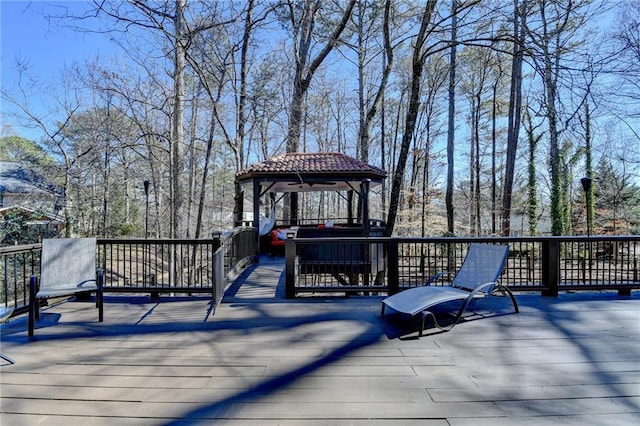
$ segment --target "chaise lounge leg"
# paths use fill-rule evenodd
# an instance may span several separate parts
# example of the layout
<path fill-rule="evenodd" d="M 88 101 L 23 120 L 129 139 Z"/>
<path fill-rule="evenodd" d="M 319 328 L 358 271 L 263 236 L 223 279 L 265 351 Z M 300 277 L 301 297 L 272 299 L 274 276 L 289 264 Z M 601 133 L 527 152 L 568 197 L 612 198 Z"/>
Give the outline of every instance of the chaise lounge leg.
<path fill-rule="evenodd" d="M 423 337 L 423 333 L 427 316 L 432 313 L 427 311 L 423 311 L 421 314 L 422 317 L 419 332 L 419 337 Z"/>
<path fill-rule="evenodd" d="M 457 316 L 453 323 L 447 326 L 443 326 L 438 323 L 436 316 L 432 312 L 428 311 L 424 311 L 420 314 L 422 315 L 421 327 L 419 333 L 419 337 L 423 337 L 423 332 L 426 322 L 426 317 L 431 317 L 434 326 L 443 332 L 447 332 L 451 330 L 458 322 L 461 316 Z"/>
<path fill-rule="evenodd" d="M 519 306 L 515 297 L 511 291 L 507 287 L 503 287 L 506 291 L 510 297 L 511 300 L 513 304 L 514 310 L 515 313 L 519 313 Z"/>
<path fill-rule="evenodd" d="M 515 297 L 511 290 L 505 286 L 501 285 L 497 285 L 496 291 L 500 291 L 501 292 L 503 296 L 507 294 L 510 298 L 513 305 L 514 311 L 514 313 L 519 313 L 519 306 Z"/>
<path fill-rule="evenodd" d="M 10 364 L 15 364 L 15 361 L 10 357 L 1 353 L 0 354 L 0 358 L 3 359 Z"/>

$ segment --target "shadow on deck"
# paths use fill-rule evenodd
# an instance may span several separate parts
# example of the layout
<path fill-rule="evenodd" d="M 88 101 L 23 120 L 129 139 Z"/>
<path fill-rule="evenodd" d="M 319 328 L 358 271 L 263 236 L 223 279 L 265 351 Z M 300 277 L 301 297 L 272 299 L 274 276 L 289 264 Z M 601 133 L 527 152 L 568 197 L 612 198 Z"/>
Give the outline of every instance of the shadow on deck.
<path fill-rule="evenodd" d="M 359 424 L 482 425 L 583 423 L 588 424 L 635 424 L 640 416 L 640 297 L 635 293 L 625 299 L 613 293 L 576 293 L 548 299 L 535 295 L 517 295 L 522 312 L 518 315 L 501 315 L 509 309 L 509 300 L 478 304 L 466 321 L 451 332 L 414 339 L 415 325 L 402 316 L 379 317 L 381 297 L 331 297 L 284 299 L 283 258 L 266 258 L 241 275 L 229 288 L 215 315 L 211 315 L 211 299 L 198 297 L 151 300 L 143 297 L 110 296 L 105 299 L 105 323 L 96 322 L 91 302 L 68 302 L 43 310 L 43 319 L 32 342 L 26 338 L 26 320 L 20 317 L 1 327 L 2 350 L 17 362 L 0 368 L 2 424 L 157 424 L 281 424 L 290 425 Z"/>

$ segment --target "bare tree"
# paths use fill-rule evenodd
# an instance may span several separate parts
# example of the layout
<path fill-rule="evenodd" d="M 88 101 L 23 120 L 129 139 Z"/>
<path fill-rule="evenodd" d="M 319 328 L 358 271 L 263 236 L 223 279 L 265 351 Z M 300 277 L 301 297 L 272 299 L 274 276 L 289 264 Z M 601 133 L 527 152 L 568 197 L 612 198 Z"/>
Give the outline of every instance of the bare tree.
<path fill-rule="evenodd" d="M 247 109 L 250 47 L 258 24 L 264 20 L 270 9 L 255 17 L 255 1 L 251 0 L 238 12 L 229 9 L 229 25 L 222 25 L 213 32 L 208 30 L 195 39 L 192 48 L 187 58 L 209 98 L 212 117 L 208 139 L 206 159 L 200 194 L 197 225 L 197 235 L 201 225 L 204 206 L 204 198 L 210 161 L 216 126 L 222 134 L 222 138 L 233 154 L 233 165 L 236 172 L 241 170 L 245 165 L 244 156 L 248 117 Z M 234 193 L 234 223 L 238 225 L 242 222 L 243 204 L 243 195 L 241 187 L 236 183 Z M 224 105 L 220 105 L 226 85 L 231 85 L 232 91 L 230 98 L 234 99 L 230 115 L 223 112 L 230 110 Z M 240 15 L 244 16 L 239 36 L 235 35 L 235 22 L 240 20 Z"/>
<path fill-rule="evenodd" d="M 335 26 L 324 44 L 314 56 L 312 47 L 316 36 L 315 32 L 318 16 L 323 6 L 323 2 L 319 0 L 304 0 L 301 4 L 288 0 L 286 6 L 286 15 L 290 23 L 293 34 L 293 52 L 295 63 L 295 71 L 293 79 L 293 87 L 289 104 L 289 121 L 286 140 L 287 144 L 287 152 L 295 152 L 299 150 L 305 97 L 315 73 L 329 54 L 338 43 L 341 35 L 348 23 L 356 0 L 350 0 L 343 12 L 340 20 Z M 297 193 L 291 193 L 288 209 L 284 216 L 290 215 L 293 224 L 297 222 L 298 210 L 298 202 Z"/>
<path fill-rule="evenodd" d="M 413 136 L 419 109 L 420 97 L 420 92 L 425 61 L 430 52 L 427 43 L 429 36 L 434 29 L 433 16 L 436 4 L 436 0 L 429 0 L 425 5 L 421 16 L 420 27 L 415 40 L 412 58 L 412 64 L 411 85 L 408 104 L 405 121 L 405 126 L 400 149 L 393 179 L 390 198 L 389 211 L 387 217 L 387 226 L 385 232 L 386 236 L 391 236 L 395 225 L 399 204 L 401 189 L 403 185 L 405 169 L 409 150 Z"/>
<path fill-rule="evenodd" d="M 640 114 L 640 110 L 638 102 L 640 101 L 640 34 L 638 30 L 640 27 L 640 2 L 634 1 L 621 2 L 618 15 L 616 21 L 618 26 L 614 28 L 613 38 L 614 44 L 612 48 L 615 54 L 615 60 L 611 62 L 612 66 L 610 71 L 624 83 L 617 94 L 625 98 L 627 105 L 630 100 L 635 107 L 630 116 L 637 118 Z M 640 137 L 636 129 L 636 137 Z"/>
<path fill-rule="evenodd" d="M 530 16 L 526 22 L 522 22 L 528 42 L 530 56 L 535 69 L 542 81 L 544 95 L 542 103 L 543 113 L 548 126 L 549 148 L 549 171 L 551 187 L 550 204 L 552 235 L 563 235 L 569 228 L 567 220 L 570 216 L 567 212 L 571 195 L 566 193 L 567 183 L 567 166 L 575 161 L 575 156 L 570 152 L 571 144 L 561 138 L 561 134 L 580 110 L 585 99 L 584 95 L 577 101 L 572 109 L 562 101 L 561 95 L 563 87 L 570 92 L 575 89 L 571 78 L 565 83 L 562 78 L 575 71 L 575 67 L 565 67 L 565 60 L 574 63 L 585 63 L 584 57 L 580 57 L 580 49 L 584 44 L 580 32 L 588 21 L 590 0 L 561 3 L 535 2 L 529 12 L 535 13 L 535 20 Z"/>
<path fill-rule="evenodd" d="M 70 237 L 74 232 L 74 226 L 76 222 L 76 205 L 74 201 L 73 182 L 74 171 L 79 160 L 91 153 L 93 147 L 89 146 L 79 147 L 72 143 L 66 132 L 70 124 L 79 112 L 81 107 L 81 100 L 76 90 L 71 86 L 68 73 L 62 78 L 63 82 L 56 88 L 45 88 L 38 85 L 29 76 L 29 67 L 23 63 L 19 63 L 15 65 L 20 72 L 15 95 L 7 90 L 2 89 L 2 100 L 15 106 L 29 127 L 37 128 L 45 135 L 42 141 L 48 151 L 52 153 L 60 166 L 60 173 L 52 172 L 53 176 L 58 175 L 63 191 L 62 209 L 64 214 L 65 224 L 65 236 Z M 29 101 L 35 91 L 54 93 L 49 103 L 56 106 L 56 118 L 52 119 L 45 113 L 40 113 L 32 107 Z M 63 89 L 61 94 L 59 88 Z"/>
<path fill-rule="evenodd" d="M 520 4 L 515 0 L 514 4 L 513 23 L 513 54 L 511 66 L 511 83 L 509 99 L 506 163 L 504 184 L 503 185 L 502 208 L 502 222 L 501 231 L 502 235 L 508 236 L 510 232 L 512 198 L 512 194 L 514 183 L 515 165 L 521 117 L 522 99 L 522 70 L 523 66 L 526 20 L 528 10 L 528 0 L 523 0 Z"/>
<path fill-rule="evenodd" d="M 339 39 L 349 20 L 356 0 L 350 0 L 342 13 L 342 17 L 335 27 L 322 48 L 312 57 L 312 45 L 315 35 L 314 31 L 317 21 L 318 14 L 322 8 L 323 3 L 318 0 L 303 0 L 301 10 L 291 1 L 287 1 L 288 15 L 293 30 L 294 42 L 295 74 L 293 80 L 293 90 L 291 96 L 289 112 L 289 125 L 287 137 L 287 152 L 296 152 L 299 148 L 304 99 L 316 71 L 339 41 Z"/>
<path fill-rule="evenodd" d="M 536 125 L 533 121 L 531 111 L 527 109 L 524 116 L 525 120 L 524 127 L 525 133 L 527 137 L 529 154 L 528 159 L 527 182 L 527 207 L 526 209 L 529 227 L 529 235 L 534 236 L 538 234 L 539 211 L 538 207 L 537 174 L 537 163 L 538 159 L 537 148 L 540 141 L 543 135 L 542 133 L 537 133 L 537 129 L 541 124 Z"/>
<path fill-rule="evenodd" d="M 456 57 L 457 35 L 457 19 L 458 0 L 452 0 L 452 11 L 451 18 L 452 22 L 451 31 L 450 59 L 449 63 L 448 110 L 447 153 L 447 162 L 448 166 L 447 170 L 446 191 L 445 197 L 447 216 L 447 232 L 452 235 L 455 234 L 454 211 L 453 195 L 454 191 L 455 147 L 455 94 L 456 72 Z"/>
<path fill-rule="evenodd" d="M 112 1 L 94 1 L 93 4 L 96 12 L 111 19 L 125 31 L 132 26 L 148 32 L 155 33 L 165 38 L 169 45 L 172 53 L 173 68 L 171 75 L 173 84 L 171 120 L 171 129 L 169 137 L 170 169 L 170 235 L 175 238 L 181 238 L 186 235 L 184 193 L 184 173 L 185 163 L 184 159 L 185 145 L 184 123 L 185 105 L 185 89 L 184 82 L 187 63 L 187 51 L 192 39 L 196 34 L 210 29 L 220 23 L 210 19 L 194 19 L 191 23 L 186 20 L 187 6 L 186 0 L 166 0 L 152 4 L 141 0 L 132 0 L 125 5 L 120 2 Z"/>
<path fill-rule="evenodd" d="M 487 103 L 485 97 L 488 97 L 489 83 L 493 69 L 493 59 L 492 52 L 487 48 L 467 47 L 461 52 L 461 61 L 460 66 L 463 76 L 461 80 L 461 91 L 469 101 L 469 118 L 470 122 L 469 159 L 469 225 L 471 234 L 477 236 L 481 234 L 481 170 L 481 159 L 482 155 L 481 142 L 481 134 L 482 118 Z"/>
<path fill-rule="evenodd" d="M 382 102 L 384 92 L 388 82 L 394 62 L 394 49 L 392 45 L 390 23 L 392 8 L 392 0 L 385 0 L 382 10 L 382 23 L 381 23 L 383 39 L 382 62 L 382 74 L 377 87 L 370 96 L 366 95 L 369 91 L 365 89 L 366 67 L 371 61 L 368 57 L 369 53 L 366 46 L 367 26 L 373 25 L 372 19 L 379 14 L 380 6 L 376 5 L 371 6 L 364 1 L 360 0 L 354 13 L 357 38 L 357 44 L 353 47 L 357 49 L 358 65 L 358 109 L 359 113 L 358 146 L 360 159 L 365 162 L 369 162 L 369 148 L 371 133 L 371 128 Z M 378 13 L 372 13 L 370 9 L 375 9 Z"/>
<path fill-rule="evenodd" d="M 171 186 L 172 194 L 171 237 L 176 238 L 184 238 L 186 235 L 184 211 L 184 193 L 182 176 L 184 171 L 184 94 L 184 79 L 186 59 L 186 40 L 184 11 L 186 4 L 186 0 L 175 0 L 175 6 L 173 18 L 174 26 L 174 71 L 173 75 L 174 91 L 171 140 L 170 144 L 171 160 Z"/>
<path fill-rule="evenodd" d="M 346 46 L 356 52 L 355 64 L 357 68 L 358 83 L 358 130 L 357 157 L 365 162 L 369 162 L 371 131 L 381 106 L 384 93 L 390 77 L 394 61 L 394 47 L 392 46 L 390 20 L 392 19 L 393 9 L 391 0 L 378 1 L 358 0 L 352 15 L 352 24 L 348 29 L 352 27 L 356 36 L 355 44 L 345 42 Z M 360 198 L 359 197 L 357 210 L 359 220 L 361 213 Z M 379 63 L 382 63 L 381 75 L 378 77 Z M 349 56 L 345 55 L 346 60 L 350 61 Z M 382 42 L 378 41 L 381 34 Z M 352 193 L 348 197 L 353 198 Z M 350 212 L 353 207 L 349 206 Z M 353 216 L 349 212 L 349 217 Z"/>

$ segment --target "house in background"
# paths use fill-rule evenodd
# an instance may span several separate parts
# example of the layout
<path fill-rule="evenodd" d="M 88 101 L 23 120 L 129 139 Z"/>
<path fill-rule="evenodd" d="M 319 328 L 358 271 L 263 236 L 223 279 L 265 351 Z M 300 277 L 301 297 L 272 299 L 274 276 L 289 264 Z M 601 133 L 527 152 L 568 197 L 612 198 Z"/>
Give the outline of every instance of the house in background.
<path fill-rule="evenodd" d="M 30 169 L 21 163 L 8 161 L 0 161 L 0 208 L 14 206 L 18 205 L 36 210 L 45 209 L 53 211 L 56 204 L 62 197 L 62 191 L 46 179 L 40 174 Z"/>
<path fill-rule="evenodd" d="M 63 193 L 58 187 L 50 183 L 40 174 L 17 162 L 0 161 L 0 245 L 31 242 L 36 236 L 45 237 L 58 235 L 63 232 L 64 221 L 59 208 Z"/>
<path fill-rule="evenodd" d="M 9 207 L 0 208 L 0 246 L 34 243 L 39 242 L 44 238 L 56 237 L 63 234 L 65 223 L 62 218 L 51 214 L 42 213 L 20 206 L 11 206 Z"/>

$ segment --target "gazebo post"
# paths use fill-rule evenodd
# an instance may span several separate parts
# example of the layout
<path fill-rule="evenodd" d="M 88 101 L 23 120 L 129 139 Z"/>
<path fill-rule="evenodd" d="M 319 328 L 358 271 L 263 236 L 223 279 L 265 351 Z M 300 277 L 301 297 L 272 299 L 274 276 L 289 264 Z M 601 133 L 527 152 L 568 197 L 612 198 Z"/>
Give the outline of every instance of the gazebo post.
<path fill-rule="evenodd" d="M 298 193 L 296 192 L 291 192 L 289 197 L 290 205 L 290 224 L 294 226 L 298 225 L 299 204 L 298 199 L 299 201 Z"/>
<path fill-rule="evenodd" d="M 347 221 L 348 225 L 352 226 L 354 222 L 353 211 L 353 205 L 354 191 L 350 189 L 347 193 Z"/>
<path fill-rule="evenodd" d="M 367 178 L 362 180 L 361 185 L 361 194 L 362 214 L 362 218 L 363 234 L 366 238 L 370 235 L 369 212 L 369 189 L 371 180 Z"/>
<path fill-rule="evenodd" d="M 260 255 L 260 199 L 261 194 L 260 189 L 260 184 L 258 179 L 253 179 L 253 225 L 256 229 L 256 239 L 257 237 L 255 252 L 257 257 Z"/>

